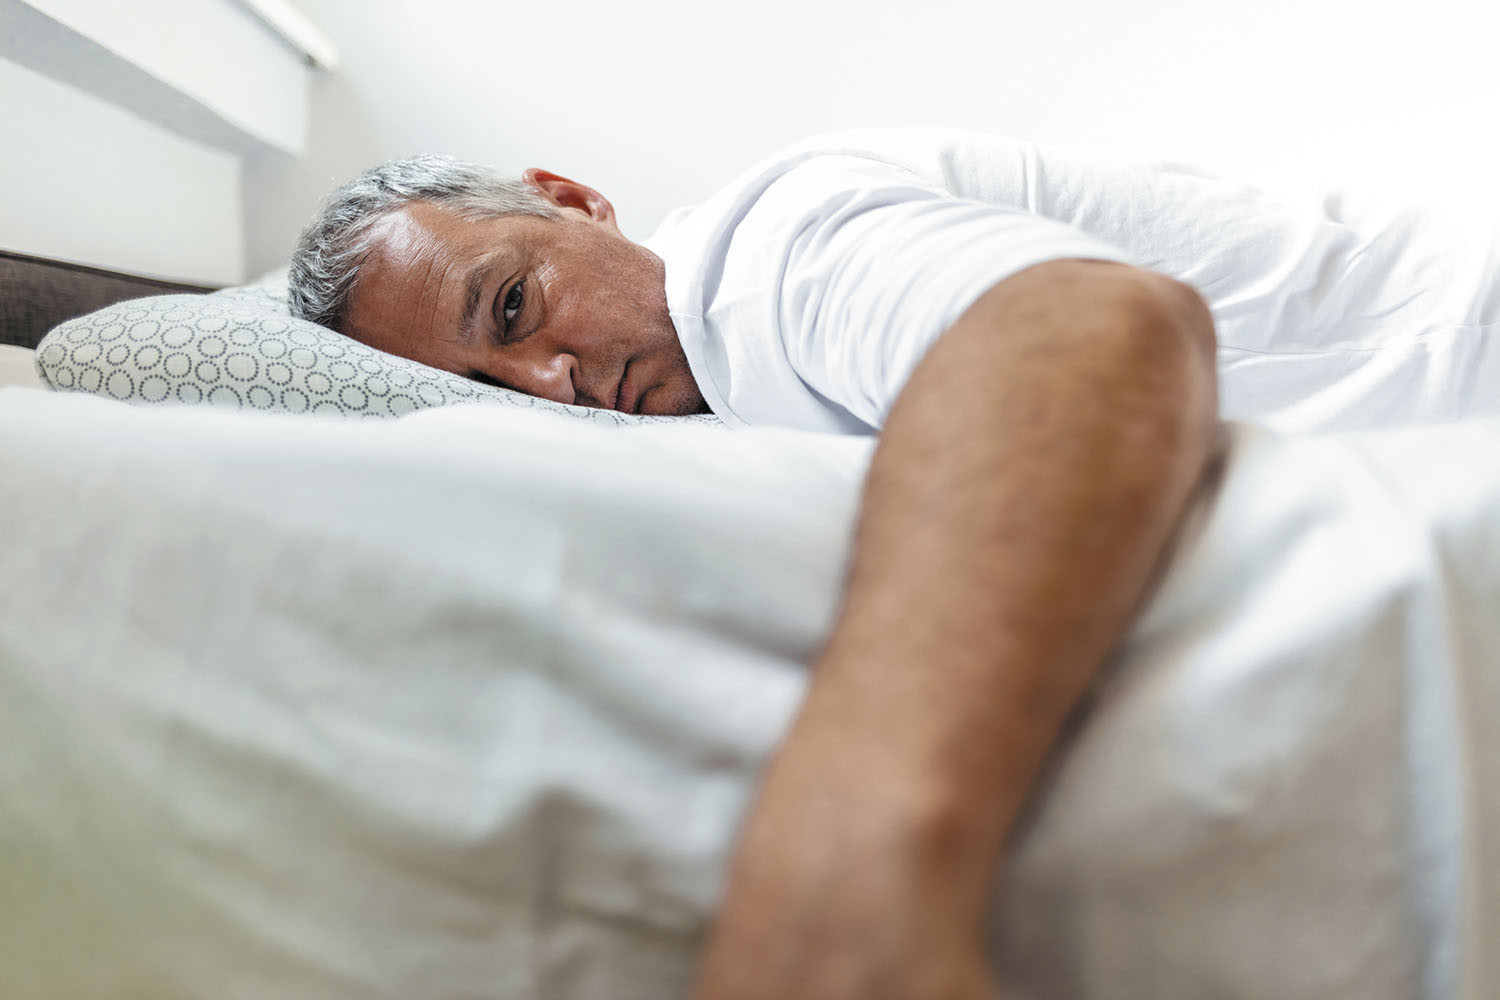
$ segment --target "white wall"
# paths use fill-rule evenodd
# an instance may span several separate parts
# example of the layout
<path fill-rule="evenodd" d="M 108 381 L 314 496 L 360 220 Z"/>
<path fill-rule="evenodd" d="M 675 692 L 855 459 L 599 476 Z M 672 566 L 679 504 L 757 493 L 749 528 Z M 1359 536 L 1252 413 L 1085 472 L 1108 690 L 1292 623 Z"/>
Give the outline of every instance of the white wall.
<path fill-rule="evenodd" d="M 276 16 L 281 0 L 0 0 L 0 127 L 8 142 L 0 160 L 0 247 L 120 269 L 229 284 L 245 278 L 240 156 L 262 148 L 297 154 L 306 131 L 308 70 L 302 45 L 289 42 L 287 21 Z M 302 43 L 321 39 L 294 23 Z M 316 46 L 324 60 L 337 61 L 332 48 Z"/>
<path fill-rule="evenodd" d="M 0 135 L 6 136 L 6 151 L 0 158 L 0 248 L 134 272 L 212 283 L 234 283 L 244 276 L 240 161 L 231 153 L 194 142 L 104 102 L 89 94 L 0 58 Z"/>
<path fill-rule="evenodd" d="M 305 74 L 301 54 L 238 0 L 134 0 L 124 3 L 95 0 L 0 0 L 0 13 L 22 26 L 27 41 L 6 54 L 14 61 L 87 89 L 104 99 L 202 141 L 241 153 L 267 146 L 298 154 L 306 129 Z"/>
<path fill-rule="evenodd" d="M 514 170 L 539 164 L 593 184 L 614 200 L 628 235 L 644 237 L 666 210 L 704 195 L 760 155 L 813 132 L 856 125 L 947 124 L 1145 157 L 1178 159 L 1240 174 L 1271 186 L 1337 178 L 1486 180 L 1497 154 L 1493 48 L 1500 16 L 1467 0 L 1395 4 L 1372 0 L 1032 0 L 1026 3 L 964 0 L 762 0 L 741 6 L 690 0 L 579 0 L 563 5 L 426 0 L 298 0 L 301 7 L 340 45 L 343 72 L 315 82 L 308 154 L 300 162 L 268 154 L 249 161 L 246 178 L 246 229 L 251 270 L 278 264 L 321 193 L 378 159 L 421 151 L 444 151 Z"/>

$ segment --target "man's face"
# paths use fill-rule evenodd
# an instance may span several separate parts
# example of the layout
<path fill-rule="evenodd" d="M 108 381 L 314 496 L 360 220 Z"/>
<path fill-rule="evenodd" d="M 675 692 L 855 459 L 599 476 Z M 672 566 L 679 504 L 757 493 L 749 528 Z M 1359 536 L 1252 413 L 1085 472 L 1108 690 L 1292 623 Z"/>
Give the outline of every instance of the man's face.
<path fill-rule="evenodd" d="M 663 264 L 654 254 L 626 239 L 617 229 L 609 203 L 583 187 L 597 202 L 563 193 L 560 220 L 518 216 L 471 222 L 430 203 L 418 202 L 386 217 L 376 226 L 376 249 L 363 264 L 342 332 L 373 347 L 441 369 L 558 402 L 644 414 L 682 414 L 706 411 L 704 400 L 692 376 L 666 307 Z"/>

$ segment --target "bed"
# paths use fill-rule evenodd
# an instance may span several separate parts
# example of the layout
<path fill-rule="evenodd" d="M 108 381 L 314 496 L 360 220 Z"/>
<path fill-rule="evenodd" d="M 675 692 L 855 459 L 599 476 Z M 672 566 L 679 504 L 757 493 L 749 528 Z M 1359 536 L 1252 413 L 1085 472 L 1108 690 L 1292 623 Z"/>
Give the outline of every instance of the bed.
<path fill-rule="evenodd" d="M 240 290 L 151 289 L 152 299 L 82 305 L 31 356 L 45 386 L 0 388 L 0 594 L 0 733 L 0 993 L 14 1000 L 60 997 L 660 997 L 685 995 L 746 795 L 794 709 L 836 602 L 869 443 L 772 429 L 730 433 L 708 419 L 638 419 L 541 403 L 394 361 L 286 317 L 275 275 Z M 1500 730 L 1500 462 L 1500 420 L 1417 430 L 1299 438 L 1231 424 L 1162 582 L 1057 754 L 996 883 L 988 942 L 1007 998 L 1492 997 L 1500 990 Z"/>

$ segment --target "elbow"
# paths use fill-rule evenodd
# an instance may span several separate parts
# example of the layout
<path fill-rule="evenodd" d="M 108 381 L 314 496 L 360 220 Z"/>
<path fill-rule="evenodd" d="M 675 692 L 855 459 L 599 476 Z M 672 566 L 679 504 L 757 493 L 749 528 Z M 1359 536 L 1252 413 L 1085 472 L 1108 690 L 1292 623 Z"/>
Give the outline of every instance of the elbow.
<path fill-rule="evenodd" d="M 1206 301 L 1192 285 L 1154 272 L 1140 272 L 1149 283 L 1160 304 L 1158 321 L 1176 337 L 1201 371 L 1210 378 L 1215 377 L 1216 367 L 1217 339 L 1212 315 Z"/>
<path fill-rule="evenodd" d="M 1121 364 L 1136 378 L 1159 372 L 1163 379 L 1182 379 L 1184 389 L 1207 390 L 1209 408 L 1216 410 L 1216 363 L 1217 341 L 1213 317 L 1204 299 L 1192 285 L 1157 272 L 1113 262 L 1068 259 L 1041 264 L 997 286 L 994 292 L 1011 292 L 1014 300 L 1003 320 L 1049 312 L 1053 336 L 1073 334 L 1076 344 L 1110 364 Z"/>
<path fill-rule="evenodd" d="M 1202 296 L 1189 284 L 1154 272 L 1132 269 L 1128 278 L 1134 287 L 1122 294 L 1122 320 L 1120 328 L 1128 332 L 1134 344 L 1143 386 L 1158 396 L 1184 425 L 1192 437 L 1207 442 L 1215 436 L 1218 423 L 1217 340 L 1212 314 Z"/>
<path fill-rule="evenodd" d="M 1212 315 L 1203 298 L 1191 285 L 1155 272 L 1111 264 L 1106 276 L 1096 271 L 1094 289 L 1102 327 L 1114 334 L 1097 339 L 1101 365 L 1113 372 L 1114 398 L 1120 418 L 1129 420 L 1154 446 L 1172 454 L 1186 467 L 1198 467 L 1208 459 L 1218 435 L 1217 341 Z"/>

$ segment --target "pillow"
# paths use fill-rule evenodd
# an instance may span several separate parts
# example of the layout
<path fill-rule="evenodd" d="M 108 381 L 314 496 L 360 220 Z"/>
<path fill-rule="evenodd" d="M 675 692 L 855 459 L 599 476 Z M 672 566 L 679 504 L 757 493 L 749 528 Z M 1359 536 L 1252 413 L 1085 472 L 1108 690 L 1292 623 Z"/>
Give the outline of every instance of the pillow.
<path fill-rule="evenodd" d="M 461 403 L 489 403 L 555 412 L 595 422 L 625 424 L 685 419 L 622 414 L 614 411 L 564 405 L 480 383 L 373 349 L 329 329 L 291 317 L 286 302 L 286 269 L 280 269 L 254 283 L 205 295 L 164 295 L 122 302 L 58 325 L 37 346 L 37 366 L 47 385 L 59 390 L 87 392 L 130 403 L 197 404 L 262 411 L 372 417 L 398 417 L 417 410 Z M 691 419 L 718 424 L 712 416 Z"/>

